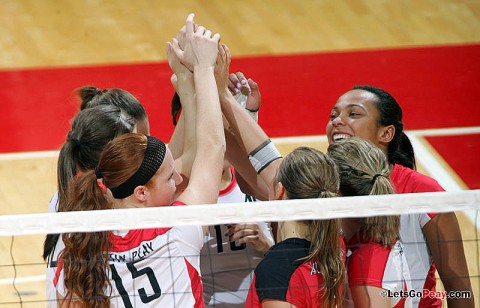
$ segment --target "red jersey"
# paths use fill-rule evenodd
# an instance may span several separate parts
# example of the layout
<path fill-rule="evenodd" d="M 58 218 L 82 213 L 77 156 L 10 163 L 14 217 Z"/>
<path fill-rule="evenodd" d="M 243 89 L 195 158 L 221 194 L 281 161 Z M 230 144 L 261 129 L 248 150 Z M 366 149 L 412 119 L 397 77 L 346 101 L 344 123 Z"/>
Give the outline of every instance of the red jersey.
<path fill-rule="evenodd" d="M 263 259 L 256 268 L 254 274 L 254 279 L 250 288 L 245 305 L 245 307 L 261 307 L 261 302 L 266 299 L 278 300 L 291 303 L 297 307 L 321 307 L 320 302 L 319 295 L 323 294 L 323 290 L 322 286 L 324 282 L 323 276 L 319 270 L 318 263 L 313 261 L 303 262 L 298 260 L 309 255 L 310 247 L 310 242 L 304 239 L 296 238 L 290 238 L 271 247 Z"/>
<path fill-rule="evenodd" d="M 364 240 L 362 232 L 358 232 L 348 241 L 347 246 L 351 253 L 347 260 L 347 270 L 348 284 L 350 287 L 355 286 L 370 286 L 379 288 L 390 291 L 396 294 L 400 291 L 407 292 L 412 289 L 410 272 L 407 261 L 403 252 L 403 245 L 398 240 L 393 247 L 386 247 L 378 243 L 368 240 Z M 412 307 L 412 297 L 403 297 L 398 295 L 390 298 L 390 307 Z"/>

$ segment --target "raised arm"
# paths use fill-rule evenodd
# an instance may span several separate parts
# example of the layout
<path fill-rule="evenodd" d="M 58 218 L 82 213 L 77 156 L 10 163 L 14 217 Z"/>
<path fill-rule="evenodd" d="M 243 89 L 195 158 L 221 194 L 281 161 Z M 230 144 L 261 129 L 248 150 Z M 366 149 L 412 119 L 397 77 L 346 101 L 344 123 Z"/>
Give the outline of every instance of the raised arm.
<path fill-rule="evenodd" d="M 214 66 L 217 58 L 219 34 L 212 35 L 210 31 L 201 26 L 194 29 L 193 14 L 189 14 L 185 25 L 186 29 L 185 45 L 182 51 L 177 39 L 173 39 L 173 49 L 180 62 L 193 72 L 196 101 L 195 123 L 196 133 L 196 153 L 192 168 L 189 184 L 178 200 L 190 204 L 216 203 L 218 196 L 218 188 L 220 181 L 225 149 L 225 142 L 221 112 L 214 74 Z"/>
<path fill-rule="evenodd" d="M 174 73 L 171 80 L 182 105 L 181 116 L 172 136 L 176 138 L 170 142 L 177 151 L 175 159 L 175 166 L 177 170 L 182 176 L 187 184 L 190 177 L 192 167 L 196 152 L 196 135 L 195 120 L 196 118 L 195 89 L 193 73 L 181 64 L 174 52 L 171 45 L 167 45 L 167 54 L 169 64 Z"/>
<path fill-rule="evenodd" d="M 229 128 L 237 140 L 240 147 L 244 149 L 243 153 L 247 153 L 251 163 L 254 167 L 256 171 L 264 182 L 265 186 L 268 190 L 269 197 L 273 198 L 274 194 L 273 187 L 273 182 L 275 178 L 278 167 L 281 161 L 280 155 L 265 133 L 258 124 L 254 121 L 250 115 L 246 113 L 236 101 L 229 89 L 228 84 L 218 90 L 223 113 L 229 124 Z M 235 162 L 235 157 L 228 157 L 234 161 L 230 161 L 236 167 L 241 166 L 242 162 Z M 250 183 L 255 183 L 258 179 L 248 179 L 242 175 Z M 225 51 L 229 58 L 229 49 L 224 45 Z M 243 164 L 245 164 L 246 155 L 244 155 Z"/>
<path fill-rule="evenodd" d="M 228 121 L 224 121 L 225 130 L 226 148 L 225 158 L 235 167 L 235 171 L 238 184 L 242 191 L 260 200 L 268 200 L 268 189 L 264 182 L 255 171 L 248 158 L 248 154 L 242 144 L 240 144 L 235 135 L 229 126 Z M 237 81 L 240 88 L 248 82 L 242 73 L 232 74 L 229 75 L 230 58 L 230 54 L 226 45 L 220 43 L 219 50 L 219 54 L 215 68 L 215 75 L 218 89 L 220 94 L 228 88 L 230 92 L 239 94 L 240 90 L 235 91 Z M 252 93 L 248 96 L 247 105 L 258 106 L 253 109 L 258 109 L 260 104 L 260 93 L 256 84 L 251 80 L 252 85 Z M 247 112 L 252 118 L 256 119 L 256 113 Z"/>

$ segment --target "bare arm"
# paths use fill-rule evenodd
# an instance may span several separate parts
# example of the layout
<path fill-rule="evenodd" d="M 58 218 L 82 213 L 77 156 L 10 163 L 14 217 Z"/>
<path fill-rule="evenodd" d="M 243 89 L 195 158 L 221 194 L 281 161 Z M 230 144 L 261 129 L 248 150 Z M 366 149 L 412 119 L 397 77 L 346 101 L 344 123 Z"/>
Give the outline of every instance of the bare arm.
<path fill-rule="evenodd" d="M 370 286 L 356 286 L 350 288 L 352 298 L 355 308 L 369 308 L 384 307 L 386 308 L 391 307 L 390 300 L 388 297 L 380 295 L 385 291 L 384 289 Z"/>
<path fill-rule="evenodd" d="M 281 301 L 275 300 L 265 300 L 261 302 L 263 308 L 295 308 L 298 307 L 288 302 Z"/>
<path fill-rule="evenodd" d="M 227 143 L 226 156 L 227 160 L 235 167 L 235 171 L 238 176 L 237 181 L 242 191 L 260 200 L 268 200 L 269 194 L 269 189 L 263 180 L 258 175 L 248 159 L 248 154 L 244 148 L 239 144 L 234 134 L 228 129 L 225 133 L 225 138 Z"/>
<path fill-rule="evenodd" d="M 172 154 L 172 156 L 175 160 L 180 157 L 183 152 L 184 140 L 184 115 L 182 111 L 179 118 L 171 137 L 169 141 L 168 146 Z"/>
<path fill-rule="evenodd" d="M 223 114 L 229 123 L 230 129 L 241 147 L 244 149 L 244 153 L 250 153 L 256 149 L 266 141 L 269 139 L 268 137 L 258 124 L 247 114 L 237 102 L 228 88 L 228 84 L 224 84 L 226 85 L 218 89 Z M 274 189 L 273 184 L 279 164 L 281 163 L 281 159 L 276 159 L 270 163 L 267 167 L 262 170 L 259 175 L 264 182 L 269 194 L 269 198 L 274 196 Z M 255 183 L 258 181 L 246 178 L 244 179 L 250 183 Z M 225 45 L 225 49 L 229 57 L 229 50 Z M 235 162 L 231 161 L 235 165 Z"/>
<path fill-rule="evenodd" d="M 184 50 L 181 50 L 175 38 L 173 46 L 176 55 L 185 66 L 193 71 L 196 99 L 195 125 L 196 129 L 196 153 L 188 186 L 179 198 L 179 200 L 188 204 L 200 204 L 217 203 L 218 189 L 220 181 L 225 149 L 225 141 L 220 106 L 214 74 L 214 65 L 216 61 L 218 50 L 218 42 L 220 37 L 217 33 L 212 37 L 211 32 L 200 26 L 194 31 L 193 14 L 189 14 L 186 23 L 186 38 Z"/>
<path fill-rule="evenodd" d="M 193 74 L 184 65 L 179 62 L 170 45 L 167 45 L 167 52 L 169 64 L 174 73 L 171 79 L 174 87 L 180 99 L 182 106 L 181 114 L 173 135 L 175 138 L 173 144 L 168 146 L 173 146 L 176 151 L 175 166 L 177 170 L 182 176 L 186 180 L 184 185 L 188 184 L 188 180 L 190 176 L 192 167 L 196 152 L 196 131 L 195 124 L 196 118 L 195 89 Z"/>
<path fill-rule="evenodd" d="M 462 237 L 455 213 L 451 212 L 437 215 L 432 219 L 422 228 L 429 248 L 441 279 L 447 292 L 452 291 L 470 291 L 471 298 L 467 299 L 447 299 L 448 307 L 474 307 L 474 299 L 466 260 L 464 252 Z"/>
<path fill-rule="evenodd" d="M 225 136 L 227 143 L 226 157 L 235 168 L 237 176 L 237 180 L 242 191 L 251 195 L 260 200 L 268 200 L 269 194 L 269 189 L 264 182 L 258 175 L 248 159 L 248 153 L 242 145 L 240 145 L 237 139 L 232 131 L 229 129 L 225 132 Z M 220 93 L 225 90 L 227 84 L 230 92 L 235 93 L 240 93 L 240 89 L 247 88 L 248 92 L 248 97 L 245 105 L 242 109 L 246 108 L 249 115 L 254 119 L 258 119 L 257 115 L 253 118 L 251 110 L 259 110 L 261 102 L 261 95 L 257 84 L 251 79 L 246 79 L 243 73 L 239 72 L 228 75 L 228 68 L 223 72 L 223 83 L 218 83 Z M 224 79 L 228 76 L 228 83 L 226 84 Z M 217 81 L 222 78 L 217 77 Z"/>

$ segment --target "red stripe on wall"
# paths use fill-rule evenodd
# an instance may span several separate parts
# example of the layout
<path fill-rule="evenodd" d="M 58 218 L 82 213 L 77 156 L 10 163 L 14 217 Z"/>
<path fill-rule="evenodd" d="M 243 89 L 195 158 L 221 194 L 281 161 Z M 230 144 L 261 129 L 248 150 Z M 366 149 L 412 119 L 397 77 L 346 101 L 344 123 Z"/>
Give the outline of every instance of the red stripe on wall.
<path fill-rule="evenodd" d="M 263 101 L 260 116 L 260 123 L 270 137 L 324 134 L 330 110 L 339 96 L 353 86 L 359 84 L 370 84 L 385 88 L 395 96 L 404 109 L 404 121 L 406 129 L 416 129 L 480 125 L 480 107 L 477 101 L 477 85 L 480 79 L 480 45 L 469 45 L 346 52 L 238 58 L 232 60 L 232 71 L 241 70 L 259 83 Z M 0 152 L 14 152 L 58 149 L 64 141 L 70 122 L 78 108 L 78 102 L 72 100 L 71 94 L 73 90 L 84 85 L 93 85 L 101 88 L 118 87 L 131 91 L 145 105 L 151 122 L 152 135 L 167 141 L 173 130 L 170 117 L 170 99 L 174 91 L 169 82 L 170 70 L 166 63 L 145 63 L 139 64 L 13 70 L 0 71 L 0 99 L 2 103 L 2 111 L 0 117 Z"/>

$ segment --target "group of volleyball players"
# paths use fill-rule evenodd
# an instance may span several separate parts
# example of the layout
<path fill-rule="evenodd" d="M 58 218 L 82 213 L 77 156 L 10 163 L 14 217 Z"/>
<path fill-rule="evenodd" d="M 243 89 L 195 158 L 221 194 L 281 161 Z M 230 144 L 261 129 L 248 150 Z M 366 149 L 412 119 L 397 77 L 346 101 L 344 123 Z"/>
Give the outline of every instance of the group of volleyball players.
<path fill-rule="evenodd" d="M 167 44 L 168 61 L 173 73 L 171 80 L 176 92 L 172 102 L 175 130 L 168 144 L 150 135 L 148 117 L 140 102 L 125 90 L 85 87 L 80 89 L 81 110 L 75 117 L 58 159 L 58 191 L 50 202 L 49 211 L 73 211 L 221 203 L 263 200 L 303 199 L 418 192 L 443 191 L 436 181 L 415 171 L 413 148 L 403 130 L 402 111 L 395 99 L 384 90 L 369 86 L 358 86 L 342 95 L 332 109 L 327 126 L 329 146 L 327 153 L 308 147 L 299 147 L 283 158 L 256 121 L 260 100 L 258 85 L 240 73 L 229 74 L 230 52 L 218 35 L 195 23 L 191 13 L 175 38 Z M 48 306 L 78 307 L 354 307 L 442 307 L 442 298 L 423 291 L 435 292 L 437 270 L 446 291 L 472 291 L 456 214 L 420 213 L 411 215 L 281 222 L 250 222 L 213 226 L 174 226 L 167 228 L 48 235 L 44 247 L 44 258 L 48 258 L 47 277 Z M 448 307 L 474 307 L 474 300 L 470 299 L 448 299 Z"/>

